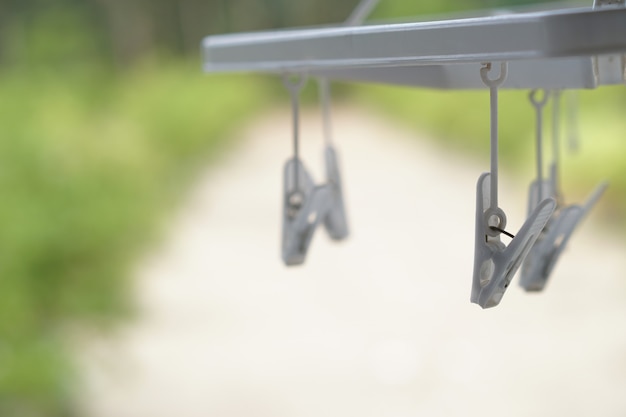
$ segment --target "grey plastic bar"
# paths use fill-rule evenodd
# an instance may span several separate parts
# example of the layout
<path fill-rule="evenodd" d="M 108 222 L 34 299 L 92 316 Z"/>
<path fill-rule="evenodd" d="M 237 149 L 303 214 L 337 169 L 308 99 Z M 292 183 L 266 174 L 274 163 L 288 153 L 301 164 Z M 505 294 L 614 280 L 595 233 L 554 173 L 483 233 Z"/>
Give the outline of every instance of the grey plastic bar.
<path fill-rule="evenodd" d="M 605 54 L 622 54 L 626 52 L 626 8 L 570 9 L 442 21 L 353 27 L 336 27 L 211 36 L 203 40 L 204 70 L 208 72 L 301 72 L 344 80 L 356 80 L 440 88 L 484 88 L 479 84 L 478 65 L 482 62 L 511 61 L 511 76 L 504 88 L 592 88 L 603 82 L 602 74 L 597 74 L 590 57 Z M 623 82 L 623 76 L 617 80 L 613 76 L 611 82 Z"/>
<path fill-rule="evenodd" d="M 480 78 L 479 72 L 480 64 L 466 64 L 417 66 L 354 68 L 311 70 L 310 74 L 340 81 L 364 82 L 433 88 L 464 89 L 481 89 L 485 88 Z M 587 57 L 537 60 L 530 60 L 509 62 L 509 67 L 507 79 L 500 88 L 515 89 L 530 89 L 534 88 L 557 89 L 567 89 L 594 88 L 598 86 L 598 81 L 595 75 L 592 59 Z"/>

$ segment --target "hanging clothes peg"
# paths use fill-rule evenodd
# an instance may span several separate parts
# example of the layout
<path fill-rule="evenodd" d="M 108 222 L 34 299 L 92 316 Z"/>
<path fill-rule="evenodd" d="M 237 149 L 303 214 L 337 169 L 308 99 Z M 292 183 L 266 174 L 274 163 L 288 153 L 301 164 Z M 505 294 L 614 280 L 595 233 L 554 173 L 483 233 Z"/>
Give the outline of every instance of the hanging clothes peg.
<path fill-rule="evenodd" d="M 330 188 L 326 185 L 316 186 L 300 161 L 293 158 L 287 161 L 284 170 L 284 187 L 282 253 L 282 258 L 285 264 L 289 266 L 303 264 L 315 231 L 320 221 L 325 218 L 326 214 L 330 207 Z"/>
<path fill-rule="evenodd" d="M 324 221 L 324 225 L 330 237 L 334 240 L 343 240 L 349 235 L 349 231 L 345 207 L 341 177 L 337 153 L 333 144 L 330 110 L 330 88 L 328 80 L 324 79 L 318 79 L 322 111 L 325 143 L 324 157 L 325 163 L 327 181 L 330 188 L 330 207 Z"/>
<path fill-rule="evenodd" d="M 291 96 L 293 124 L 293 157 L 286 162 L 284 169 L 283 210 L 282 235 L 282 259 L 287 266 L 303 264 L 315 231 L 320 221 L 326 217 L 331 205 L 331 191 L 328 184 L 316 186 L 307 171 L 300 159 L 299 152 L 299 95 L 306 82 L 306 78 L 301 76 L 298 81 L 286 76 L 282 79 Z"/>
<path fill-rule="evenodd" d="M 506 231 L 506 216 L 498 203 L 498 87 L 505 81 L 507 70 L 507 63 L 501 63 L 499 78 L 490 80 L 488 74 L 491 69 L 491 63 L 482 65 L 480 72 L 482 80 L 490 89 L 491 143 L 491 172 L 482 174 L 477 182 L 475 249 L 475 253 L 471 300 L 483 308 L 490 308 L 499 304 L 511 280 L 535 242 L 556 206 L 554 199 L 546 198 L 541 201 L 528 217 L 515 237 Z M 501 233 L 513 238 L 507 247 L 500 239 Z"/>
<path fill-rule="evenodd" d="M 522 273 L 520 281 L 520 286 L 529 292 L 542 291 L 545 287 L 549 277 L 575 229 L 599 199 L 608 185 L 604 183 L 596 188 L 584 205 L 573 205 L 559 209 L 558 213 L 552 218 L 539 239 L 528 255 L 522 268 Z"/>
<path fill-rule="evenodd" d="M 550 172 L 550 179 L 546 181 L 541 178 L 542 128 L 542 109 L 548 94 L 544 92 L 544 101 L 538 101 L 536 97 L 537 91 L 533 90 L 528 97 L 535 108 L 537 116 L 537 167 L 538 177 L 531 186 L 529 198 L 529 212 L 535 207 L 540 200 L 542 191 L 557 201 L 557 208 L 550 218 L 544 229 L 523 263 L 520 281 L 520 286 L 530 293 L 543 290 L 559 258 L 577 226 L 597 202 L 604 192 L 608 184 L 604 182 L 598 185 L 583 205 L 576 205 L 564 206 L 559 180 L 560 149 L 559 138 L 560 114 L 560 91 L 553 91 L 553 130 L 552 135 L 553 159 Z M 544 184 L 539 188 L 537 184 Z"/>

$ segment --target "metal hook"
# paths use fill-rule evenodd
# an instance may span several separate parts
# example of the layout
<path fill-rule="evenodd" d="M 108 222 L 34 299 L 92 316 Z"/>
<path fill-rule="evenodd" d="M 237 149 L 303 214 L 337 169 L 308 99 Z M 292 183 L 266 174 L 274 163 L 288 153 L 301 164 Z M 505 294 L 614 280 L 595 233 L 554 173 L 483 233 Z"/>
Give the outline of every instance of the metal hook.
<path fill-rule="evenodd" d="M 535 108 L 542 109 L 545 105 L 550 95 L 551 94 L 547 91 L 542 89 L 532 89 L 529 94 L 529 98 L 531 102 L 535 107 Z M 537 95 L 541 92 L 543 93 L 543 97 L 541 99 L 537 98 Z"/>
<path fill-rule="evenodd" d="M 480 70 L 480 75 L 482 80 L 485 85 L 491 88 L 497 87 L 501 85 L 505 80 L 507 76 L 508 65 L 507 62 L 500 62 L 500 74 L 498 78 L 494 79 L 489 79 L 488 75 L 492 68 L 492 63 L 490 62 L 488 63 L 483 63 L 483 64 Z"/>
<path fill-rule="evenodd" d="M 308 80 L 308 76 L 305 74 L 300 74 L 284 73 L 282 78 L 284 86 L 292 93 L 299 94 L 306 84 Z"/>

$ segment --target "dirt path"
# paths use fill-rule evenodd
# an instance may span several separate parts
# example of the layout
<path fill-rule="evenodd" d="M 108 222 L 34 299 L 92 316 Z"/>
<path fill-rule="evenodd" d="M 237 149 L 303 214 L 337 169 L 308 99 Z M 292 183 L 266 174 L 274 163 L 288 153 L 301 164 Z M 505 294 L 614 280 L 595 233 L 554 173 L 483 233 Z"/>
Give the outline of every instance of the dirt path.
<path fill-rule="evenodd" d="M 289 270 L 281 264 L 279 254 L 280 191 L 282 164 L 289 154 L 289 114 L 283 109 L 263 116 L 241 134 L 245 136 L 237 149 L 204 176 L 173 225 L 171 237 L 138 272 L 138 294 L 144 315 L 115 341 L 94 346 L 86 360 L 85 415 L 96 417 L 264 417 L 555 416 L 622 416 L 626 414 L 626 280 L 623 242 L 594 233 L 593 217 L 575 234 L 544 295 L 526 295 L 513 283 L 499 307 L 485 311 L 469 303 L 473 254 L 475 183 L 480 173 L 487 168 L 487 154 L 483 165 L 418 139 L 371 113 L 341 107 L 334 115 L 353 236 L 343 244 L 331 243 L 322 230 L 317 232 L 305 266 Z M 321 141 L 318 114 L 304 113 L 302 155 L 315 178 L 321 178 Z M 500 200 L 513 230 L 523 222 L 526 187 L 503 180 Z"/>

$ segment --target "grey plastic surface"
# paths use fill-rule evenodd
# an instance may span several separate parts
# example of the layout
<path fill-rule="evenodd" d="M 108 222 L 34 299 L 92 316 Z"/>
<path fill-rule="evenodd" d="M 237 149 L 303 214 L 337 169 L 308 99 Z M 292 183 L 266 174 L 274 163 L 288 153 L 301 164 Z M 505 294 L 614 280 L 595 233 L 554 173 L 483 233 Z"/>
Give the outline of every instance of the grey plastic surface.
<path fill-rule="evenodd" d="M 387 67 L 346 68 L 334 69 L 313 69 L 308 72 L 313 75 L 343 81 L 376 83 L 440 89 L 480 89 L 484 88 L 477 70 L 480 64 L 474 63 L 467 64 L 439 65 L 422 65 Z M 588 57 L 536 59 L 509 62 L 509 66 L 507 79 L 500 88 L 511 89 L 551 88 L 568 89 L 580 88 L 589 89 L 596 88 L 599 84 L 598 77 L 594 71 L 593 60 Z"/>
<path fill-rule="evenodd" d="M 301 72 L 333 78 L 426 86 L 437 88 L 482 88 L 475 74 L 475 66 L 455 64 L 478 64 L 484 62 L 511 61 L 511 78 L 504 88 L 592 88 L 601 83 L 624 82 L 624 63 L 618 60 L 618 66 L 605 69 L 612 74 L 603 74 L 603 69 L 591 64 L 589 57 L 607 54 L 623 54 L 626 50 L 626 9 L 610 7 L 594 10 L 589 8 L 504 15 L 443 21 L 350 27 L 337 27 L 212 36 L 203 40 L 204 69 L 208 72 L 254 71 L 279 73 L 290 72 Z M 515 61 L 529 61 L 517 70 Z M 559 81 L 558 73 L 566 78 Z"/>
<path fill-rule="evenodd" d="M 349 231 L 345 207 L 341 177 L 340 173 L 338 157 L 334 147 L 327 145 L 324 154 L 327 180 L 330 191 L 330 206 L 327 214 L 324 220 L 325 227 L 330 237 L 334 240 L 342 240 L 348 237 Z"/>

